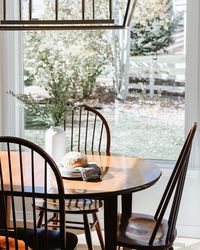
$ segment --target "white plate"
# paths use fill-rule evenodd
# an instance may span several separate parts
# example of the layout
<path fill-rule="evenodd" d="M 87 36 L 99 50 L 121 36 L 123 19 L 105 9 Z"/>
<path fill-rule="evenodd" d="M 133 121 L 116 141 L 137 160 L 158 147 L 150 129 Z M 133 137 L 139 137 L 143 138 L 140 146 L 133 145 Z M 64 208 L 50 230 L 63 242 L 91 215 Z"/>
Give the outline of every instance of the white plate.
<path fill-rule="evenodd" d="M 59 163 L 58 167 L 60 171 L 62 177 L 65 178 L 75 179 L 79 179 L 81 178 L 82 180 L 82 175 L 80 171 L 80 169 L 76 168 L 68 168 L 64 167 L 60 164 Z"/>

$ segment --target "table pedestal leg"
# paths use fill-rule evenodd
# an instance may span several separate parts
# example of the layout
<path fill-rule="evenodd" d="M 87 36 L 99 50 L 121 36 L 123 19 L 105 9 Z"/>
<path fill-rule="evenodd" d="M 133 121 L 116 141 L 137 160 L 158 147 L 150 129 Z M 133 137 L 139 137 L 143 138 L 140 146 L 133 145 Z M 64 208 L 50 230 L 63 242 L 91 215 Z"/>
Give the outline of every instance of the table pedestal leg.
<path fill-rule="evenodd" d="M 116 250 L 117 236 L 117 196 L 113 196 L 115 197 L 110 197 L 104 200 L 104 221 L 105 239 L 105 250 Z"/>
<path fill-rule="evenodd" d="M 128 219 L 130 216 L 132 212 L 132 193 L 128 194 L 122 195 L 122 218 L 124 219 Z"/>
<path fill-rule="evenodd" d="M 127 222 L 130 216 L 131 216 L 132 210 L 132 193 L 128 194 L 126 194 L 121 196 L 122 204 L 122 209 L 121 220 L 126 221 L 127 219 Z M 130 248 L 123 247 L 123 250 L 130 250 Z"/>

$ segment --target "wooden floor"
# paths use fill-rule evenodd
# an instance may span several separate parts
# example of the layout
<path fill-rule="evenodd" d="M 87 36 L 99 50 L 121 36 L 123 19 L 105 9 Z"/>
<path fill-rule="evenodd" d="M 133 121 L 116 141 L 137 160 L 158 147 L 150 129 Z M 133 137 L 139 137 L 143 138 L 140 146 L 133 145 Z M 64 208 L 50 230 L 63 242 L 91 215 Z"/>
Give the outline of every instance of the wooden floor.
<path fill-rule="evenodd" d="M 174 244 L 174 249 L 177 250 L 200 250 L 200 239 L 182 238 L 177 238 Z M 87 250 L 87 246 L 85 241 L 85 237 L 83 231 L 76 231 L 78 232 L 72 231 L 77 234 L 79 242 L 77 249 L 78 250 Z M 97 238 L 95 230 L 93 233 L 92 231 L 92 237 L 94 248 L 94 250 L 101 250 L 101 248 L 99 246 L 98 238 Z"/>
<path fill-rule="evenodd" d="M 87 250 L 87 244 L 86 246 L 85 236 L 83 232 L 84 231 L 73 231 L 73 233 L 76 233 L 78 237 L 78 245 L 77 250 Z M 94 250 L 101 250 L 101 247 L 100 249 L 98 238 L 95 231 L 93 231 L 92 234 L 92 240 L 94 248 Z"/>
<path fill-rule="evenodd" d="M 180 250 L 199 250 L 200 248 L 200 243 L 196 243 L 198 244 L 194 244 L 190 246 L 186 247 Z"/>
<path fill-rule="evenodd" d="M 174 244 L 174 249 L 177 250 L 200 250 L 200 238 L 196 239 L 190 238 L 177 238 Z M 78 236 L 78 245 L 77 250 L 87 250 L 87 244 L 86 246 L 85 236 L 82 230 L 68 230 L 74 233 Z M 101 247 L 100 249 L 98 238 L 95 231 L 93 231 L 92 234 L 92 238 L 94 249 L 95 250 L 101 250 Z M 103 233 L 104 235 L 104 232 Z"/>

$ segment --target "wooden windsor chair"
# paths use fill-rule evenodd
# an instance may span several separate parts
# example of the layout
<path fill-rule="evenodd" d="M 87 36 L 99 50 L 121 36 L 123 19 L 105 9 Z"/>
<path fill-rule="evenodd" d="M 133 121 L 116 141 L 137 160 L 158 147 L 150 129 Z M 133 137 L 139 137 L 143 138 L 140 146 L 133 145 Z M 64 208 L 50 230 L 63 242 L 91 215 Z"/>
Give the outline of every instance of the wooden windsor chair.
<path fill-rule="evenodd" d="M 66 151 L 78 151 L 86 153 L 96 153 L 110 155 L 110 130 L 107 122 L 103 115 L 95 109 L 86 105 L 82 105 L 76 110 L 72 110 L 70 114 L 66 118 L 64 122 L 64 128 L 66 132 L 66 139 L 69 145 Z M 65 212 L 71 214 L 81 214 L 83 217 L 83 222 L 71 221 L 67 220 L 66 225 L 68 228 L 84 230 L 87 244 L 89 250 L 93 249 L 92 239 L 91 234 L 91 230 L 95 228 L 100 242 L 101 248 L 104 249 L 104 243 L 99 220 L 97 216 L 97 212 L 101 210 L 103 206 L 103 202 L 101 200 L 85 199 L 70 199 L 66 201 Z M 49 220 L 49 225 L 53 226 L 57 228 L 59 221 L 57 211 L 57 207 L 56 203 L 52 204 L 49 204 L 47 208 L 49 212 L 53 212 L 53 216 Z M 42 226 L 44 215 L 44 204 L 37 204 L 37 209 L 40 210 L 38 222 L 38 227 Z M 92 219 L 91 224 L 89 221 L 88 215 L 91 215 Z"/>
<path fill-rule="evenodd" d="M 21 138 L 5 136 L 1 136 L 0 139 L 0 210 L 1 217 L 0 222 L 0 229 L 1 241 L 3 241 L 2 236 L 4 239 L 5 249 L 16 249 L 53 250 L 57 249 L 64 250 L 66 249 L 71 250 L 75 249 L 77 244 L 77 239 L 76 235 L 66 232 L 65 221 L 65 209 L 64 186 L 59 170 L 54 162 L 43 149 L 32 143 Z M 38 210 L 35 209 L 36 200 L 41 199 L 43 202 L 45 207 L 47 207 L 47 200 L 57 200 L 58 209 L 57 212 L 60 218 L 60 226 L 58 230 L 49 230 L 48 225 L 48 221 L 47 210 L 44 211 L 44 228 L 37 228 L 37 216 Z M 49 183 L 49 174 L 53 182 Z M 50 190 L 55 190 L 51 192 Z"/>
<path fill-rule="evenodd" d="M 192 146 L 192 142 L 197 128 L 196 122 L 191 129 L 187 137 L 177 161 L 168 183 L 165 190 L 158 207 L 156 212 L 154 216 L 142 214 L 134 213 L 127 215 L 121 216 L 118 231 L 118 236 L 117 245 L 123 247 L 123 249 L 159 250 L 168 249 L 173 250 L 173 243 L 176 237 L 176 223 L 181 200 L 189 159 Z M 164 216 L 167 209 L 171 200 L 172 200 L 171 210 L 169 214 L 168 220 L 164 219 Z"/>

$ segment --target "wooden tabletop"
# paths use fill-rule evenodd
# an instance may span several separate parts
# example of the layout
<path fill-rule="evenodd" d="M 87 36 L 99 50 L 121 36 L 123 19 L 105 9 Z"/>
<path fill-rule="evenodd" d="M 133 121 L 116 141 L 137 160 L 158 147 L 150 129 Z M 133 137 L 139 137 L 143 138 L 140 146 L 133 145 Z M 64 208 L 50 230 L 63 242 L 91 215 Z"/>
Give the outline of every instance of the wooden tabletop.
<path fill-rule="evenodd" d="M 99 155 L 87 155 L 89 161 L 94 162 L 101 166 L 103 170 L 103 174 L 102 181 L 92 182 L 85 181 L 79 180 L 64 180 L 65 190 L 66 194 L 70 194 L 75 195 L 81 197 L 87 196 L 94 197 L 98 196 L 103 197 L 114 195 L 118 195 L 135 192 L 149 187 L 155 183 L 159 179 L 161 175 L 161 171 L 153 162 L 145 160 L 135 157 L 131 157 L 116 155 L 107 156 L 103 155 Z"/>
<path fill-rule="evenodd" d="M 125 194 L 134 192 L 145 189 L 152 185 L 160 178 L 161 174 L 161 170 L 151 161 L 143 160 L 139 158 L 135 157 L 131 157 L 116 155 L 107 156 L 105 155 L 94 154 L 90 155 L 87 155 L 89 162 L 94 162 L 101 166 L 103 171 L 102 181 L 92 182 L 85 181 L 81 180 L 75 180 L 63 179 L 64 183 L 65 191 L 67 198 L 71 198 L 92 197 L 103 198 L 108 196 Z M 12 175 L 15 176 L 13 183 L 15 187 L 20 186 L 20 180 L 19 157 L 17 157 L 17 153 L 13 152 L 12 155 Z M 24 168 L 24 180 L 26 187 L 30 186 L 31 180 L 31 172 L 29 168 L 30 155 L 25 152 L 23 156 Z M 40 167 L 41 162 L 42 164 L 42 159 L 36 156 L 35 164 L 37 165 L 35 172 L 36 176 L 35 181 L 37 186 L 39 187 L 44 178 L 41 172 Z M 9 184 L 9 172 L 8 167 L 4 167 L 4 183 L 6 183 L 7 178 Z M 6 152 L 1 152 L 1 160 L 4 161 L 4 157 L 6 160 Z M 49 182 L 52 180 L 49 178 Z"/>

